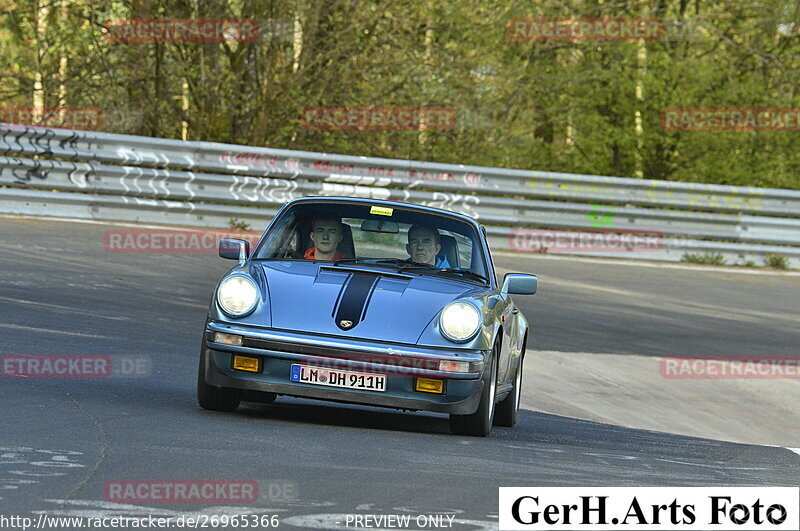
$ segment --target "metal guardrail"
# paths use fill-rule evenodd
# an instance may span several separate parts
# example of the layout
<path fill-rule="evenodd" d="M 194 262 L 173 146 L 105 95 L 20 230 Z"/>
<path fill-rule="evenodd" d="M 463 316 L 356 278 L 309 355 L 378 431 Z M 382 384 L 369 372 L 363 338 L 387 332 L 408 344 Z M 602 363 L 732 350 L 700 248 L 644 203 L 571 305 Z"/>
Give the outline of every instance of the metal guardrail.
<path fill-rule="evenodd" d="M 572 254 L 652 259 L 680 260 L 684 253 L 721 253 L 729 263 L 755 262 L 760 265 L 766 253 L 786 255 L 792 268 L 800 268 L 800 191 L 710 185 L 530 171 L 349 156 L 199 142 L 0 124 L 0 173 L 0 212 L 36 214 L 212 227 L 222 227 L 233 217 L 261 229 L 281 204 L 296 197 L 343 195 L 397 200 L 454 210 L 475 217 L 488 227 L 493 247 L 524 252 L 565 252 L 558 244 L 544 249 L 539 235 L 528 228 L 549 229 L 556 236 L 575 239 L 575 233 L 659 233 L 659 244 L 646 249 L 626 247 L 616 249 L 570 248 Z"/>

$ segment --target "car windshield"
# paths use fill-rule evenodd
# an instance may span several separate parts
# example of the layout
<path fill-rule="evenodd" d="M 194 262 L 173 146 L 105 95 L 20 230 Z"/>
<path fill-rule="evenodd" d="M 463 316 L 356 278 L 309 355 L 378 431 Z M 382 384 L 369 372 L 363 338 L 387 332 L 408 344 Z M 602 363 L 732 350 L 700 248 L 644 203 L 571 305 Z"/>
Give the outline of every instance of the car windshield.
<path fill-rule="evenodd" d="M 420 273 L 458 277 L 469 281 L 488 282 L 489 277 L 477 231 L 473 225 L 453 217 L 422 212 L 416 210 L 363 203 L 323 203 L 299 203 L 286 210 L 272 227 L 254 256 L 255 260 L 317 260 L 330 261 L 337 265 L 354 263 Z"/>

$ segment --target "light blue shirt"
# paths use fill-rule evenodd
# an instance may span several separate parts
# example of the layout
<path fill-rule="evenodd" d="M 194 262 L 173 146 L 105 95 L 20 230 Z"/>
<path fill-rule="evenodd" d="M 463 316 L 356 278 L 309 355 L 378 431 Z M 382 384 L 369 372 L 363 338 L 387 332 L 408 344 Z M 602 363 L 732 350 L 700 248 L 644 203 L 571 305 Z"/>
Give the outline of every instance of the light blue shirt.
<path fill-rule="evenodd" d="M 436 260 L 435 267 L 440 268 L 449 268 L 451 267 L 445 255 L 441 258 L 440 259 L 437 255 Z M 411 257 L 405 261 L 411 261 Z"/>

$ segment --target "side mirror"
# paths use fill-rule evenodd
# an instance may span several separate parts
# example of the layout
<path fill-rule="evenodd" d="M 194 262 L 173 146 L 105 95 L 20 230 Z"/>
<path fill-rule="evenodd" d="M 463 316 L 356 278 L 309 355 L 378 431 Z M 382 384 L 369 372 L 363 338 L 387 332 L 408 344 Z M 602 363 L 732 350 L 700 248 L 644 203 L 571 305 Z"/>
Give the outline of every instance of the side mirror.
<path fill-rule="evenodd" d="M 538 277 L 534 275 L 514 273 L 505 274 L 503 285 L 501 291 L 503 295 L 510 294 L 531 295 L 537 293 L 538 283 Z"/>
<path fill-rule="evenodd" d="M 250 243 L 244 240 L 229 238 L 222 238 L 219 242 L 219 256 L 226 259 L 237 260 L 241 263 L 245 262 L 250 253 Z"/>

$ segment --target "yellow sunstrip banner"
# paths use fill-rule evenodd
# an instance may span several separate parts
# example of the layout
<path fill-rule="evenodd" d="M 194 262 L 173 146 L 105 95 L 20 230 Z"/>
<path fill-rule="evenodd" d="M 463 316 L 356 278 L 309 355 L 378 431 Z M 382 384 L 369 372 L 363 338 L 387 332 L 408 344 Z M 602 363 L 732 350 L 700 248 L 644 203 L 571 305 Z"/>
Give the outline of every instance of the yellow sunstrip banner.
<path fill-rule="evenodd" d="M 382 215 L 387 216 L 393 216 L 393 208 L 384 207 L 378 206 L 372 206 L 370 210 L 370 214 Z"/>

